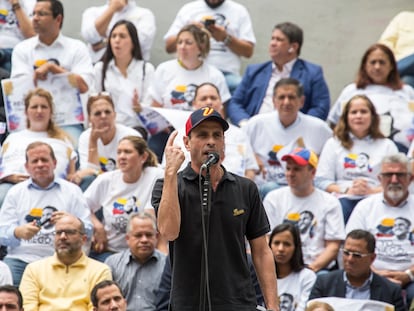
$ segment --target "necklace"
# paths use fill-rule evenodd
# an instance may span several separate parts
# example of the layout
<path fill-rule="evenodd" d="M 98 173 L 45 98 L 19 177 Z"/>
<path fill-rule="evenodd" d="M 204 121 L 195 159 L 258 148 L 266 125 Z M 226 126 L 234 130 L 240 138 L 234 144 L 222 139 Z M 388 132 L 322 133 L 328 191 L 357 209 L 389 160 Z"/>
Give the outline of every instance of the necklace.
<path fill-rule="evenodd" d="M 177 59 L 178 62 L 181 67 L 187 70 L 195 70 L 199 68 L 203 65 L 203 64 L 202 60 L 199 65 L 198 65 L 194 68 L 189 68 L 181 61 L 183 60 Z"/>

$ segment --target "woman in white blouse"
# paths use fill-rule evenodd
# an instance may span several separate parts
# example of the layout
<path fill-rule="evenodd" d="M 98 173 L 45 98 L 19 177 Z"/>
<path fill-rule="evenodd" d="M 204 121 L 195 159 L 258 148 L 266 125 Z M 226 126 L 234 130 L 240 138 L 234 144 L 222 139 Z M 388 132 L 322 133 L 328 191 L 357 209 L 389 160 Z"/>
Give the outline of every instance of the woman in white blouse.
<path fill-rule="evenodd" d="M 110 93 L 115 105 L 115 109 L 117 114 L 116 121 L 122 124 L 133 127 L 142 125 L 136 113 L 141 111 L 143 105 L 150 105 L 150 98 L 148 89 L 153 79 L 154 73 L 154 69 L 153 65 L 143 60 L 142 54 L 136 29 L 133 23 L 126 20 L 119 20 L 113 27 L 110 32 L 107 49 L 101 61 L 95 65 L 95 90 L 99 92 L 106 91 Z"/>

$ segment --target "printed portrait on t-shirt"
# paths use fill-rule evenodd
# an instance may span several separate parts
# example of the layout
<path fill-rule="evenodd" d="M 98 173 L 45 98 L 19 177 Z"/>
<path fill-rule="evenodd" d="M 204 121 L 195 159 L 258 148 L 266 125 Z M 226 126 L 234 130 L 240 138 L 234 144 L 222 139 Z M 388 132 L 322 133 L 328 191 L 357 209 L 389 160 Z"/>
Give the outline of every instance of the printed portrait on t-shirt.
<path fill-rule="evenodd" d="M 360 176 L 364 174 L 365 173 L 367 174 L 372 172 L 372 168 L 370 164 L 370 156 L 366 153 L 362 152 L 357 154 L 355 153 L 351 153 L 347 155 L 344 159 L 343 167 L 344 167 L 345 172 L 345 176 L 352 178 L 355 176 Z"/>
<path fill-rule="evenodd" d="M 414 252 L 414 241 L 413 230 L 411 227 L 411 222 L 409 219 L 402 217 L 396 217 L 394 218 L 386 218 L 380 219 L 379 223 L 376 227 L 377 231 L 375 234 L 377 240 L 376 245 L 377 260 L 380 260 L 392 264 L 410 264 L 412 255 Z"/>
<path fill-rule="evenodd" d="M 291 294 L 287 293 L 282 293 L 279 297 L 279 303 L 280 311 L 294 311 L 295 309 L 294 297 Z"/>
<path fill-rule="evenodd" d="M 281 145 L 274 145 L 270 151 L 268 153 L 268 157 L 267 162 L 269 166 L 268 166 L 266 174 L 266 180 L 276 181 L 277 182 L 285 179 L 285 175 L 283 167 L 277 155 L 277 153 L 285 146 Z"/>
<path fill-rule="evenodd" d="M 311 211 L 306 210 L 299 213 L 297 212 L 287 214 L 285 220 L 284 218 L 283 223 L 291 223 L 298 227 L 300 233 L 302 238 L 302 240 L 304 240 L 308 238 L 313 238 L 316 222 L 314 215 Z"/>
<path fill-rule="evenodd" d="M 171 103 L 174 109 L 189 110 L 191 110 L 193 100 L 194 100 L 195 93 L 197 86 L 196 84 L 190 84 L 186 85 L 177 85 L 171 92 Z"/>
<path fill-rule="evenodd" d="M 42 215 L 38 223 L 41 226 L 45 229 L 50 229 L 54 227 L 54 225 L 50 222 L 53 212 L 56 212 L 57 210 L 58 209 L 52 206 L 45 206 L 42 211 Z"/>
<path fill-rule="evenodd" d="M 54 224 L 50 223 L 50 219 L 52 215 L 52 213 L 58 210 L 56 207 L 50 206 L 48 205 L 42 208 L 36 207 L 31 209 L 25 217 L 25 221 L 28 223 L 36 222 L 36 225 L 40 227 L 40 231 L 34 236 L 29 240 L 22 240 L 20 243 L 49 245 L 53 245 L 54 239 Z"/>
<path fill-rule="evenodd" d="M 101 170 L 103 172 L 107 172 L 112 171 L 116 169 L 116 160 L 112 158 L 99 157 L 99 161 Z"/>
<path fill-rule="evenodd" d="M 119 198 L 113 203 L 112 216 L 113 218 L 111 222 L 113 230 L 114 230 L 118 233 L 126 233 L 126 228 L 129 216 L 132 213 L 137 213 L 141 205 L 140 201 L 138 200 L 136 196 L 125 197 Z"/>

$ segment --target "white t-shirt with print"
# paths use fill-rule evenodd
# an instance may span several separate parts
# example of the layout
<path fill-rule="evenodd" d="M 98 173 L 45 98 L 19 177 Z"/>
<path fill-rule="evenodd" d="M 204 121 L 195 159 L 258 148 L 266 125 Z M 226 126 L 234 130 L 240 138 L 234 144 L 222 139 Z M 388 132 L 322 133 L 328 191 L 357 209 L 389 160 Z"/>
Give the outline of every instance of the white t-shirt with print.
<path fill-rule="evenodd" d="M 246 8 L 240 4 L 230 0 L 226 0 L 223 4 L 218 7 L 213 9 L 207 6 L 204 0 L 192 1 L 184 5 L 179 11 L 174 21 L 165 35 L 164 40 L 171 36 L 175 36 L 185 26 L 194 22 L 202 22 L 206 17 L 215 19 L 217 25 L 225 27 L 228 34 L 242 40 L 245 40 L 254 44 L 256 41 L 250 16 Z M 207 62 L 224 72 L 239 73 L 241 64 L 240 57 L 232 51 L 229 47 L 225 46 L 223 42 L 219 42 L 211 38 L 210 43 L 211 47 Z"/>
<path fill-rule="evenodd" d="M 103 206 L 103 222 L 108 240 L 108 250 L 118 252 L 127 248 L 125 237 L 127 224 L 129 215 L 147 209 L 153 209 L 151 202 L 152 190 L 156 180 L 164 176 L 163 170 L 158 167 L 146 167 L 143 171 L 138 181 L 133 183 L 126 183 L 123 179 L 123 173 L 119 170 L 114 171 L 99 175 L 92 183 L 84 193 L 88 205 L 92 212 L 96 212 Z"/>
<path fill-rule="evenodd" d="M 325 145 L 319 158 L 316 178 L 320 184 L 321 189 L 325 190 L 329 185 L 334 183 L 344 188 L 351 187 L 354 179 L 361 178 L 366 179 L 371 187 L 379 186 L 378 174 L 380 173 L 381 161 L 384 156 L 394 154 L 398 152 L 396 145 L 389 139 L 374 139 L 367 137 L 363 139 L 359 139 L 352 137 L 354 143 L 351 149 L 345 149 L 337 138 L 333 137 L 328 140 Z"/>
<path fill-rule="evenodd" d="M 382 116 L 380 126 L 385 136 L 392 135 L 392 140 L 402 144 L 408 148 L 414 137 L 414 89 L 408 85 L 404 85 L 402 89 L 398 90 L 393 90 L 388 87 L 380 85 L 369 85 L 363 89 L 357 89 L 354 82 L 345 87 L 331 109 L 327 120 L 337 125 L 344 106 L 353 96 L 361 94 L 366 95 L 373 103 L 378 114 Z"/>
<path fill-rule="evenodd" d="M 194 98 L 196 87 L 201 84 L 207 82 L 213 83 L 218 88 L 223 102 L 225 102 L 229 100 L 231 96 L 228 89 L 224 76 L 219 70 L 212 66 L 204 63 L 201 66 L 194 70 L 187 70 L 180 65 L 177 59 L 175 59 L 161 63 L 156 69 L 154 80 L 149 92 L 152 98 L 159 103 L 165 108 L 179 109 L 184 110 L 192 110 L 192 102 Z"/>
<path fill-rule="evenodd" d="M 281 184 L 287 184 L 285 177 L 285 170 L 278 153 L 285 147 L 292 145 L 292 149 L 296 141 L 301 140 L 304 144 L 306 148 L 313 150 L 316 154 L 320 154 L 325 143 L 332 135 L 332 131 L 325 122 L 315 117 L 306 115 L 299 112 L 296 121 L 286 128 L 281 124 L 277 110 L 267 113 L 253 116 L 242 129 L 247 133 L 254 153 L 258 156 L 263 163 L 266 171 L 266 175 L 264 181 L 261 174 L 257 176 L 255 181 L 259 185 L 265 181 L 275 181 Z"/>
<path fill-rule="evenodd" d="M 134 136 L 143 137 L 140 133 L 133 129 L 129 127 L 125 126 L 121 124 L 116 124 L 116 130 L 115 135 L 111 142 L 105 145 L 103 143 L 99 138 L 98 143 L 98 150 L 99 162 L 100 166 L 99 169 L 104 172 L 111 171 L 115 169 L 117 165 L 116 161 L 117 157 L 117 148 L 120 140 L 126 136 Z M 79 138 L 79 145 L 78 149 L 80 160 L 80 169 L 84 169 L 95 165 L 91 166 L 88 161 L 89 143 L 91 132 L 91 128 L 89 128 L 82 133 Z"/>
<path fill-rule="evenodd" d="M 384 201 L 383 193 L 378 193 L 367 198 L 359 202 L 356 206 L 348 221 L 346 228 L 347 233 L 355 229 L 362 229 L 370 232 L 376 237 L 376 258 L 373 265 L 376 269 L 383 270 L 389 270 L 404 271 L 409 268 L 414 264 L 414 198 L 411 194 L 405 202 L 398 207 L 393 207 L 388 205 Z"/>
<path fill-rule="evenodd" d="M 294 307 L 293 311 L 304 311 L 312 288 L 315 282 L 316 278 L 316 274 L 310 269 L 305 268 L 298 272 L 292 272 L 287 276 L 283 278 L 278 278 L 277 281 L 278 293 L 279 297 L 285 294 L 290 294 L 294 299 Z"/>
<path fill-rule="evenodd" d="M 325 240 L 345 240 L 345 234 L 344 221 L 341 206 L 339 200 L 330 194 L 315 188 L 312 194 L 306 197 L 298 197 L 294 195 L 289 187 L 283 187 L 272 191 L 267 194 L 263 202 L 269 221 L 271 228 L 285 222 L 293 223 L 298 226 L 301 236 L 303 256 L 306 264 L 312 263 L 325 249 Z"/>

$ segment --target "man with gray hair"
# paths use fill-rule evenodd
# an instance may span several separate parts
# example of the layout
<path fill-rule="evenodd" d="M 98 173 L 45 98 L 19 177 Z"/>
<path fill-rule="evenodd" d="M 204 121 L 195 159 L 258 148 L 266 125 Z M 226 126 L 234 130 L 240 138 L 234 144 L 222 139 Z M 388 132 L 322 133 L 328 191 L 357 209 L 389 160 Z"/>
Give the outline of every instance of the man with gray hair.
<path fill-rule="evenodd" d="M 155 217 L 145 212 L 141 212 L 133 215 L 129 219 L 127 227 L 126 240 L 128 245 L 128 249 L 108 257 L 105 262 L 111 268 L 114 281 L 116 281 L 120 286 L 127 302 L 127 310 L 156 310 L 155 300 L 165 263 L 166 256 L 156 249 L 158 236 Z"/>
<path fill-rule="evenodd" d="M 373 271 L 401 285 L 405 290 L 407 294 L 407 303 L 409 305 L 414 296 L 414 240 L 413 235 L 414 225 L 414 197 L 409 194 L 408 188 L 412 180 L 411 169 L 411 164 L 408 158 L 402 152 L 394 155 L 384 157 L 381 163 L 381 171 L 378 177 L 383 188 L 383 193 L 374 194 L 363 200 L 358 203 L 350 217 L 345 230 L 349 232 L 355 229 L 363 229 L 372 233 L 376 239 L 376 252 L 377 256 L 372 265 Z M 398 228 L 403 217 L 404 219 L 404 226 L 408 226 L 404 235 L 400 234 Z"/>

